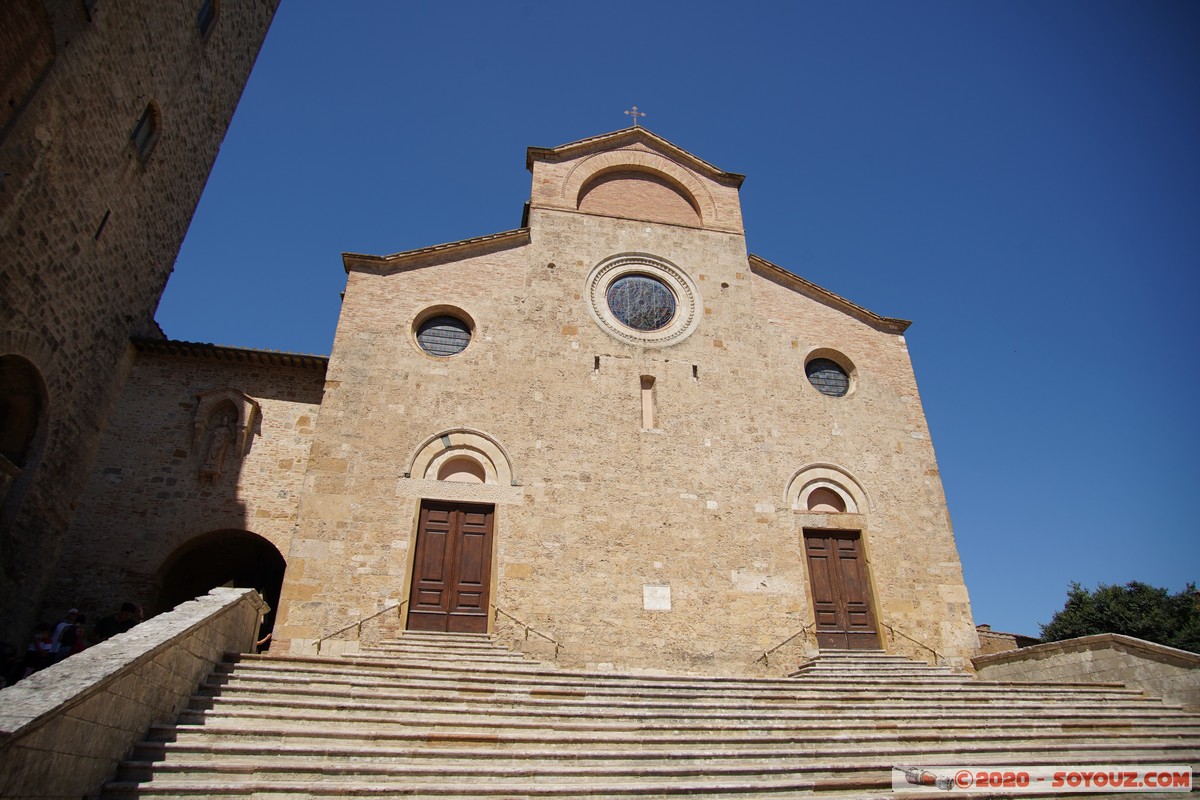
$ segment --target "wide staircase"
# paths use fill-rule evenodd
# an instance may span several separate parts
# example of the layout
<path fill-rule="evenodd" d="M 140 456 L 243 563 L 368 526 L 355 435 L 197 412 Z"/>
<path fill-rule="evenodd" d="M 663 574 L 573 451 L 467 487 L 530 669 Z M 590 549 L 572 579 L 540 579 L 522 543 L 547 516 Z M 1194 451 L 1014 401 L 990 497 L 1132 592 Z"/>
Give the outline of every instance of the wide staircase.
<path fill-rule="evenodd" d="M 946 797 L 936 787 L 898 795 L 891 788 L 892 767 L 945 765 L 1200 765 L 1200 718 L 1118 685 L 1016 684 L 984 681 L 882 653 L 827 653 L 786 679 L 743 679 L 600 673 L 557 669 L 501 647 L 484 635 L 410 633 L 350 658 L 233 655 L 202 685 L 176 723 L 153 727 L 104 790 L 103 798 L 245 798 L 408 797 L 450 798 L 615 798 Z M 996 795 L 955 790 L 950 796 L 987 797 Z"/>

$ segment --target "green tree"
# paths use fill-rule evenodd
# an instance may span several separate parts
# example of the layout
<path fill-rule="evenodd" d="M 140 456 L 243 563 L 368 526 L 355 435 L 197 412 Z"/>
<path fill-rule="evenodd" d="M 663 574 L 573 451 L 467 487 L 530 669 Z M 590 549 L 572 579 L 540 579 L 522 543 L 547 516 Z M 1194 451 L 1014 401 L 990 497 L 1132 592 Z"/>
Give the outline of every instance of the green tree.
<path fill-rule="evenodd" d="M 1166 590 L 1135 581 L 1124 585 L 1100 585 L 1092 592 L 1073 582 L 1070 587 L 1064 608 L 1056 613 L 1049 623 L 1041 626 L 1042 641 L 1049 642 L 1102 633 L 1122 634 L 1194 652 L 1200 653 L 1200 601 L 1193 583 L 1180 592 L 1172 595 Z"/>

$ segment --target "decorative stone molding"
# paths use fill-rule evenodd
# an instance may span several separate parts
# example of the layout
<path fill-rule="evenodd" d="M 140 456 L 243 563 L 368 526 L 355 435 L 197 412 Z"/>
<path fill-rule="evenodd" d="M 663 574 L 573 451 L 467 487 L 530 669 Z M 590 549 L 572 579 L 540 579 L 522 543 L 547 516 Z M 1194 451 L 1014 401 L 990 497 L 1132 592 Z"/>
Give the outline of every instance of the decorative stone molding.
<path fill-rule="evenodd" d="M 836 465 L 828 463 L 812 463 L 797 471 L 788 482 L 785 493 L 786 502 L 794 511 L 803 512 L 808 510 L 807 500 L 809 495 L 818 488 L 827 488 L 837 493 L 846 502 L 846 514 L 863 514 L 874 509 L 871 499 L 859 480 L 848 471 Z"/>
<path fill-rule="evenodd" d="M 484 484 L 507 486 L 519 486 L 520 482 L 507 452 L 497 440 L 485 433 L 465 428 L 456 428 L 436 434 L 427 439 L 418 447 L 409 461 L 409 466 L 404 476 L 406 478 L 436 481 L 439 471 L 443 464 L 455 458 L 468 457 L 480 464 L 484 471 Z"/>
<path fill-rule="evenodd" d="M 717 206 L 707 187 L 691 172 L 675 162 L 657 153 L 646 150 L 621 149 L 592 155 L 582 159 L 573 166 L 562 187 L 561 198 L 563 204 L 577 209 L 583 188 L 608 172 L 623 170 L 641 171 L 656 175 L 675 185 L 678 189 L 696 208 L 701 224 L 706 226 L 719 225 Z"/>
<path fill-rule="evenodd" d="M 651 347 L 663 347 L 676 344 L 684 340 L 697 329 L 700 318 L 698 310 L 702 305 L 698 290 L 694 282 L 681 268 L 658 256 L 637 252 L 614 255 L 597 264 L 590 272 L 584 284 L 590 317 L 608 334 L 619 341 Z M 629 275 L 647 275 L 666 285 L 675 297 L 676 308 L 673 319 L 664 327 L 650 331 L 637 330 L 626 325 L 617 319 L 608 303 L 608 289 L 616 280 Z"/>

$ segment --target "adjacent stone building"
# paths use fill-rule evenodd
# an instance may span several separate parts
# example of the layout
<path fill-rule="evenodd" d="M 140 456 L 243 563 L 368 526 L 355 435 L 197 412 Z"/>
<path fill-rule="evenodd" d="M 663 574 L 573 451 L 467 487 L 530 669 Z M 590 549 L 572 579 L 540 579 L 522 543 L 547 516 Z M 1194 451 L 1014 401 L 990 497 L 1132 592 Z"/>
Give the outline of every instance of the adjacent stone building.
<path fill-rule="evenodd" d="M 23 641 L 63 553 L 64 534 L 76 511 L 104 429 L 133 357 L 130 336 L 163 338 L 152 317 L 221 142 L 279 0 L 4 0 L 0 9 L 0 640 Z M 123 553 L 128 544 L 120 539 L 107 544 L 110 553 Z"/>
<path fill-rule="evenodd" d="M 330 359 L 139 339 L 133 365 L 72 529 L 57 596 L 87 597 L 86 565 L 151 606 L 168 606 L 204 582 L 282 582 L 273 647 L 304 653 L 336 630 L 393 606 L 398 626 L 428 630 L 509 632 L 522 623 L 558 641 L 563 664 L 737 673 L 786 640 L 783 662 L 818 647 L 883 649 L 963 665 L 978 644 L 934 453 L 903 335 L 907 321 L 879 316 L 747 251 L 738 199 L 741 180 L 640 127 L 527 153 L 533 191 L 520 229 L 384 256 L 345 254 L 348 283 Z"/>

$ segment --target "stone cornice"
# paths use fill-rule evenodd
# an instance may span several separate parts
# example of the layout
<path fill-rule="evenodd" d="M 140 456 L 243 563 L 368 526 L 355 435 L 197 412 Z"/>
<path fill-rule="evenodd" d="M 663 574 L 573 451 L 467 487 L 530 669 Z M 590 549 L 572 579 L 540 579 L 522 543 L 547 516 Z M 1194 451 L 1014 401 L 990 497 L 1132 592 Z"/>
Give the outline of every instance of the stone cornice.
<path fill-rule="evenodd" d="M 608 148 L 613 148 L 636 142 L 649 143 L 664 151 L 677 160 L 719 182 L 739 188 L 745 180 L 745 175 L 726 172 L 643 127 L 638 126 L 590 137 L 551 148 L 529 147 L 527 151 L 526 166 L 531 170 L 535 161 L 560 161 Z"/>
<path fill-rule="evenodd" d="M 182 341 L 135 338 L 131 341 L 137 353 L 183 358 L 226 361 L 235 363 L 326 370 L 329 357 L 280 351 L 248 349 Z"/>
<path fill-rule="evenodd" d="M 785 269 L 754 254 L 750 254 L 748 260 L 752 269 L 809 297 L 846 313 L 880 330 L 891 333 L 901 334 L 911 325 L 911 321 L 897 318 L 883 317 L 809 281 L 794 274 Z"/>
<path fill-rule="evenodd" d="M 984 666 L 1020 661 L 1029 661 L 1046 658 L 1058 653 L 1111 648 L 1118 650 L 1132 651 L 1154 660 L 1194 669 L 1200 669 L 1200 655 L 1175 648 L 1120 634 L 1106 633 L 1035 645 L 998 653 L 976 656 L 972 660 L 977 669 Z"/>
<path fill-rule="evenodd" d="M 427 266 L 452 260 L 525 245 L 530 242 L 530 229 L 525 227 L 499 233 L 425 247 L 384 256 L 350 253 L 342 253 L 344 266 L 347 273 L 357 270 L 379 274 L 386 274 L 414 267 Z"/>

